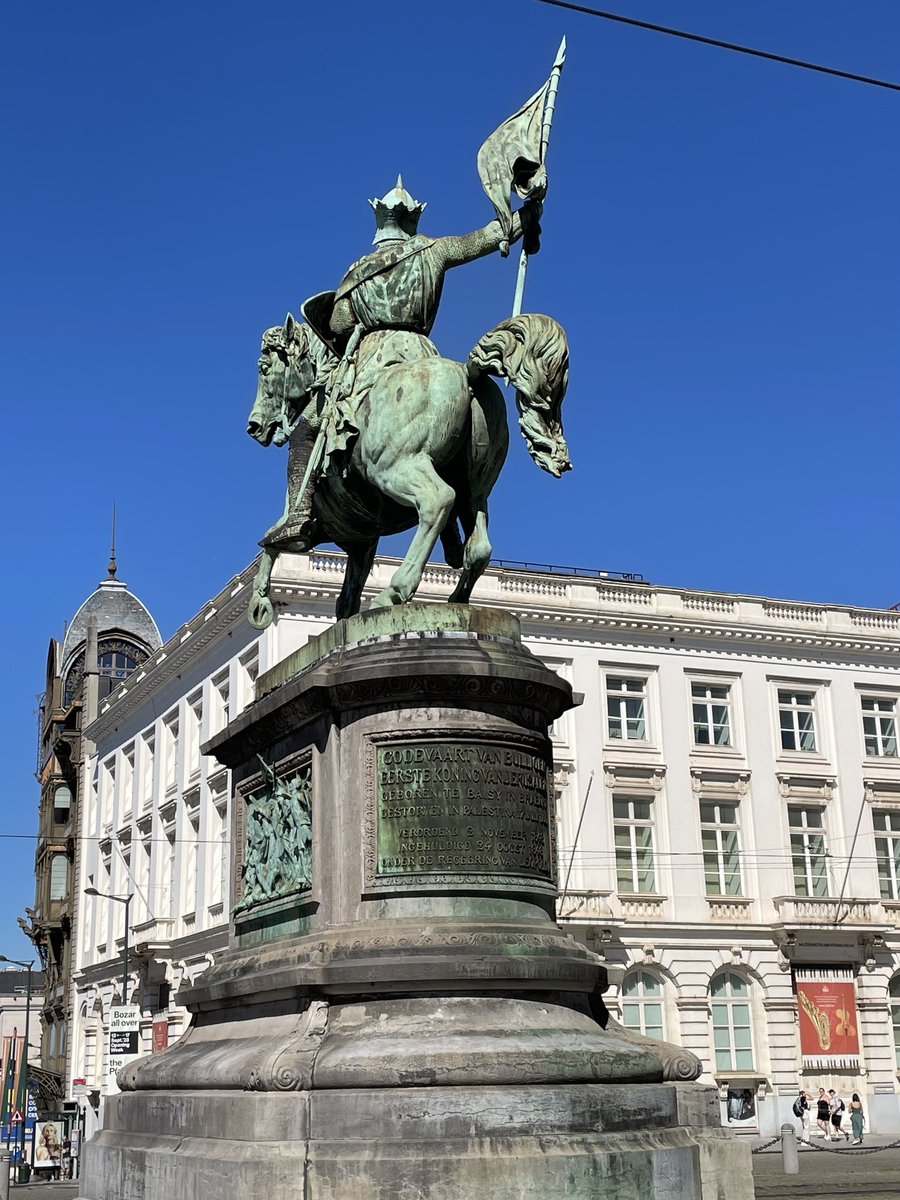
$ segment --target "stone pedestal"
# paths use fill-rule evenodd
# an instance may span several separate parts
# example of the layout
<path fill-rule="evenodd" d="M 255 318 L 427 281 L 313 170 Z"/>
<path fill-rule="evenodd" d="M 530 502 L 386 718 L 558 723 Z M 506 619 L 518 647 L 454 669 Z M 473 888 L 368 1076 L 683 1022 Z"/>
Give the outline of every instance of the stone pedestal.
<path fill-rule="evenodd" d="M 564 935 L 552 921 L 556 890 L 550 723 L 574 703 L 570 687 L 523 648 L 514 617 L 464 606 L 410 605 L 341 621 L 258 682 L 256 702 L 205 748 L 233 769 L 234 899 L 230 949 L 180 1000 L 195 1013 L 192 1028 L 173 1048 L 124 1068 L 105 1130 L 85 1147 L 82 1188 L 87 1200 L 274 1200 L 513 1200 L 603 1196 L 611 1200 L 721 1200 L 750 1200 L 752 1189 L 747 1149 L 719 1127 L 715 1091 L 677 1079 L 697 1074 L 693 1056 L 600 1025 L 605 975 L 597 957 Z"/>

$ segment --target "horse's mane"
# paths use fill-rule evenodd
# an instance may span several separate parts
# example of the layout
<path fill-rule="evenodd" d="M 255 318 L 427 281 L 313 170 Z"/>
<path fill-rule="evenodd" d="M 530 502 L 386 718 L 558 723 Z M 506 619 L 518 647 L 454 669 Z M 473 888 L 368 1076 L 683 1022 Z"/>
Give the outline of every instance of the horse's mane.
<path fill-rule="evenodd" d="M 288 346 L 289 352 L 300 357 L 307 356 L 314 365 L 317 382 L 324 382 L 324 378 L 332 371 L 338 359 L 334 353 L 308 323 L 295 322 L 293 326 L 292 338 Z"/>

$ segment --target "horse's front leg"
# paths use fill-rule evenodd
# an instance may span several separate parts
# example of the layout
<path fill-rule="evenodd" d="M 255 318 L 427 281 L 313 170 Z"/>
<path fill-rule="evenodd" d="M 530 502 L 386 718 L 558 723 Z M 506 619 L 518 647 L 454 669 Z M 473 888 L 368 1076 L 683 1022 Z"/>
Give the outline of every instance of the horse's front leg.
<path fill-rule="evenodd" d="M 373 599 L 371 608 L 383 607 L 406 602 L 414 595 L 420 583 L 427 562 L 455 504 L 456 492 L 438 475 L 430 458 L 423 452 L 409 459 L 397 461 L 390 470 L 380 471 L 369 469 L 369 478 L 382 492 L 402 505 L 416 509 L 419 521 L 417 530 L 403 563 L 394 574 L 388 586 Z"/>
<path fill-rule="evenodd" d="M 274 609 L 269 594 L 273 567 L 278 555 L 278 551 L 264 546 L 258 570 L 254 579 L 250 603 L 248 610 L 248 621 L 253 628 L 264 630 L 274 621 Z"/>

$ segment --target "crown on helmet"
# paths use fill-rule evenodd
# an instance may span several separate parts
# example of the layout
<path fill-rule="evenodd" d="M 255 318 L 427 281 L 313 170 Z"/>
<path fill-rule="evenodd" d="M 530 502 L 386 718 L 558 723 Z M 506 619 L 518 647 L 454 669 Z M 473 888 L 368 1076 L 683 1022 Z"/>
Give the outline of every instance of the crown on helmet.
<path fill-rule="evenodd" d="M 418 203 L 403 186 L 402 176 L 398 175 L 396 186 L 382 198 L 368 201 L 374 210 L 377 227 L 374 244 L 386 241 L 404 240 L 416 235 L 419 220 L 426 207 L 425 203 Z"/>

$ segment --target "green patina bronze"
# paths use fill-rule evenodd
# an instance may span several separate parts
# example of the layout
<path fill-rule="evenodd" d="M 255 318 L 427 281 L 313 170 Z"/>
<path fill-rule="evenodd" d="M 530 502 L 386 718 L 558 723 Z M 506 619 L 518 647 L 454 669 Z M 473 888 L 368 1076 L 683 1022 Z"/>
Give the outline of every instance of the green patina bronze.
<path fill-rule="evenodd" d="M 450 601 L 465 603 L 492 555 L 488 533 L 488 498 L 505 461 L 509 437 L 504 396 L 491 375 L 514 385 L 520 428 L 536 465 L 558 477 L 571 468 L 560 412 L 568 381 L 568 345 L 564 331 L 552 317 L 520 312 L 526 258 L 539 250 L 541 205 L 547 189 L 546 150 L 563 56 L 562 48 L 547 84 L 485 142 L 477 156 L 480 179 L 497 212 L 497 220 L 468 235 L 431 238 L 417 232 L 424 205 L 414 200 L 401 181 L 380 200 L 371 201 L 376 221 L 375 249 L 351 266 L 334 291 L 317 294 L 303 305 L 304 324 L 289 314 L 283 325 L 267 330 L 263 337 L 257 397 L 248 421 L 248 432 L 263 445 L 290 443 L 287 496 L 283 516 L 266 534 L 248 617 L 255 628 L 265 628 L 275 617 L 270 595 L 272 569 L 280 551 L 304 552 L 321 543 L 335 543 L 348 554 L 348 563 L 336 610 L 339 618 L 356 614 L 381 536 L 413 528 L 417 530 L 402 565 L 372 602 L 374 608 L 406 603 L 415 595 L 426 563 L 440 538 L 447 563 L 461 572 Z M 505 253 L 520 239 L 524 249 L 512 315 L 480 339 L 464 363 L 445 359 L 430 339 L 447 272 L 495 252 Z M 518 211 L 511 210 L 511 192 L 525 199 Z"/>
<path fill-rule="evenodd" d="M 241 874 L 242 882 L 241 897 L 234 909 L 235 915 L 244 912 L 259 904 L 300 893 L 310 887 L 312 879 L 311 765 L 306 763 L 279 780 L 270 766 L 263 762 L 266 779 L 263 787 L 247 798 L 245 816 L 246 839 Z"/>

